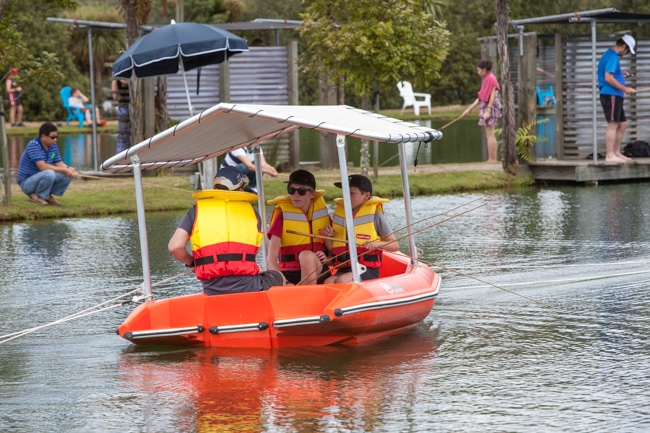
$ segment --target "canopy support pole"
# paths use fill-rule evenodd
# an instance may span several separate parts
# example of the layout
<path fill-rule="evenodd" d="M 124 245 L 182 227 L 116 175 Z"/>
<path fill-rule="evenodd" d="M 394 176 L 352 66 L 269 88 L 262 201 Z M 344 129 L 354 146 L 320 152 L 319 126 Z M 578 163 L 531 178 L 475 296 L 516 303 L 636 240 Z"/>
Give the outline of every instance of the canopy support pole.
<path fill-rule="evenodd" d="M 358 262 L 358 257 L 351 202 L 351 198 L 350 191 L 347 168 L 347 159 L 345 149 L 346 140 L 344 135 L 337 134 L 336 139 L 341 179 L 341 186 L 343 194 L 344 206 L 349 253 L 349 260 L 353 278 L 353 282 L 357 283 L 361 282 Z"/>
<path fill-rule="evenodd" d="M 409 182 L 408 181 L 408 168 L 406 158 L 405 144 L 401 141 L 398 145 L 398 151 L 400 164 L 400 168 L 402 180 L 402 184 L 404 199 L 404 203 L 408 233 L 409 250 L 412 264 L 417 265 L 417 259 L 418 255 L 415 240 L 413 225 L 412 207 Z"/>
<path fill-rule="evenodd" d="M 262 240 L 262 266 L 259 267 L 264 271 L 267 271 L 267 254 L 269 246 L 268 243 L 266 218 L 265 203 L 265 197 L 263 183 L 262 158 L 261 147 L 254 148 L 254 155 L 255 173 L 258 195 L 258 211 L 261 221 L 263 235 Z"/>
<path fill-rule="evenodd" d="M 147 233 L 142 182 L 142 177 L 139 158 L 136 154 L 131 157 L 133 168 L 135 188 L 139 235 L 140 241 L 143 278 L 142 290 L 144 295 L 150 299 L 152 294 L 152 289 L 150 263 L 149 257 Z"/>

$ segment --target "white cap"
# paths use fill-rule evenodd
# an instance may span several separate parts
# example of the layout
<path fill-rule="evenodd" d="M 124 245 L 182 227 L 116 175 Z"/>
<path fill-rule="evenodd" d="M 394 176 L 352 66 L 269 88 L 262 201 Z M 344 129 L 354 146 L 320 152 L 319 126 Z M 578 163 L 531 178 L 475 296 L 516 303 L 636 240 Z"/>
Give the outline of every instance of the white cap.
<path fill-rule="evenodd" d="M 631 54 L 635 55 L 635 47 L 636 43 L 634 38 L 630 35 L 626 34 L 627 35 L 623 35 L 621 39 L 623 40 L 628 47 Z"/>

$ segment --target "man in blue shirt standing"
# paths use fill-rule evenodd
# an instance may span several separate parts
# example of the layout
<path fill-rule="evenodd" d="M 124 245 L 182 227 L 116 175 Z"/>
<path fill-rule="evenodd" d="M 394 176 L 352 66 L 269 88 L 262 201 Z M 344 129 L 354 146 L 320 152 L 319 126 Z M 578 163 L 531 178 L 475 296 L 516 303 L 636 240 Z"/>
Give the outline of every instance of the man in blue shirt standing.
<path fill-rule="evenodd" d="M 605 139 L 606 143 L 606 162 L 626 162 L 631 159 L 621 154 L 620 149 L 623 136 L 628 124 L 623 107 L 624 95 L 637 93 L 635 89 L 626 86 L 625 78 L 631 75 L 626 71 L 622 72 L 619 58 L 629 53 L 635 55 L 635 39 L 629 35 L 625 35 L 616 41 L 615 46 L 607 50 L 600 59 L 598 67 L 598 82 L 601 103 L 607 122 Z"/>
<path fill-rule="evenodd" d="M 39 137 L 32 140 L 28 143 L 20 160 L 18 172 L 18 183 L 24 193 L 28 195 L 30 201 L 38 204 L 59 206 L 62 204 L 54 196 L 62 196 L 73 178 L 77 176 L 75 169 L 66 165 L 62 160 L 56 143 L 58 138 L 58 131 L 56 126 L 49 122 L 42 124 L 39 130 Z"/>

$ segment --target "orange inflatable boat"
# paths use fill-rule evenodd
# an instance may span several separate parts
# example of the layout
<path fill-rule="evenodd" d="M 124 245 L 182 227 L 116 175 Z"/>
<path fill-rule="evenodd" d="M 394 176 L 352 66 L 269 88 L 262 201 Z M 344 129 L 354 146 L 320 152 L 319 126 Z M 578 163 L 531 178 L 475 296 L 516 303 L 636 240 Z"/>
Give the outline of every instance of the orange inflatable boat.
<path fill-rule="evenodd" d="M 146 302 L 137 307 L 119 328 L 119 335 L 136 344 L 161 344 L 230 347 L 276 347 L 319 346 L 333 344 L 352 344 L 401 330 L 419 322 L 429 314 L 439 293 L 440 277 L 425 265 L 410 265 L 410 258 L 398 253 L 384 253 L 384 264 L 381 278 L 361 283 L 272 287 L 269 291 L 213 296 L 207 296 L 202 293 Z"/>
<path fill-rule="evenodd" d="M 345 138 L 350 136 L 398 145 L 407 228 L 412 227 L 408 171 L 404 156 L 406 143 L 429 142 L 443 137 L 439 131 L 346 106 L 261 106 L 221 103 L 109 159 L 101 165 L 106 172 L 134 172 L 144 279 L 142 285 L 144 303 L 135 308 L 118 330 L 120 336 L 136 344 L 153 344 L 226 347 L 257 347 L 264 348 L 353 344 L 403 330 L 418 323 L 430 314 L 440 288 L 440 277 L 431 269 L 419 261 L 413 231 L 409 229 L 409 254 L 384 252 L 380 278 L 361 282 L 354 252 L 350 254 L 353 282 L 344 284 L 277 286 L 263 292 L 207 296 L 202 293 L 165 299 L 155 299 L 152 292 L 141 180 L 141 171 L 200 163 L 242 146 L 256 146 L 268 139 L 304 127 L 335 133 L 345 207 L 350 209 Z M 259 209 L 265 209 L 264 190 L 260 188 L 258 200 Z M 348 227 L 349 244 L 354 245 L 354 227 Z M 263 187 L 259 168 L 257 185 Z M 266 244 L 259 250 L 265 255 Z"/>

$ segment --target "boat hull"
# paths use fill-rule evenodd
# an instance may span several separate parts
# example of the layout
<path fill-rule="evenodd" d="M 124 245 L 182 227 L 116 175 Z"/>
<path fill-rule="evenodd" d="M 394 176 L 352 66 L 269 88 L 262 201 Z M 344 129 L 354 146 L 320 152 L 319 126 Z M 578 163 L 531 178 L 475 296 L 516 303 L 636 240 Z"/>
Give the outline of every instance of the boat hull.
<path fill-rule="evenodd" d="M 361 283 L 289 286 L 276 286 L 267 291 L 214 296 L 207 296 L 202 293 L 146 302 L 135 308 L 118 329 L 118 335 L 136 344 L 177 345 L 223 347 L 258 347 L 262 348 L 281 347 L 320 346 L 335 344 L 353 344 L 403 330 L 423 320 L 432 310 L 440 286 L 440 277 L 427 266 L 410 264 L 410 258 L 401 254 L 385 253 L 381 278 Z"/>

